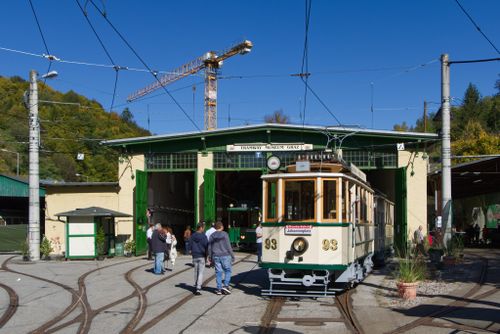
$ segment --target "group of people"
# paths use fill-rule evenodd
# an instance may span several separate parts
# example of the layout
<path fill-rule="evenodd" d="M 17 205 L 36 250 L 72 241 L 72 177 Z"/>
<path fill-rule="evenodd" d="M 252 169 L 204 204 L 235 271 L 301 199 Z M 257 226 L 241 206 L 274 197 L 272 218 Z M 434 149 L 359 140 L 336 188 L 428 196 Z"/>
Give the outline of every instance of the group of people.
<path fill-rule="evenodd" d="M 146 233 L 148 245 L 148 260 L 152 260 L 154 255 L 154 264 L 153 273 L 159 275 L 164 274 L 165 270 L 165 262 L 170 261 L 172 270 L 173 270 L 177 253 L 176 249 L 177 241 L 171 228 L 158 223 L 157 225 L 150 224 L 149 228 Z"/>
<path fill-rule="evenodd" d="M 229 238 L 228 233 L 224 231 L 224 225 L 220 222 L 213 224 L 205 233 L 205 223 L 199 223 L 196 227 L 195 233 L 191 233 L 190 228 L 187 228 L 184 234 L 184 238 L 186 254 L 192 254 L 192 262 L 194 269 L 194 295 L 201 295 L 204 272 L 206 266 L 215 267 L 216 281 L 217 286 L 215 293 L 218 295 L 227 294 L 231 294 L 231 290 L 230 283 L 232 271 L 232 264 L 235 258 Z M 164 262 L 170 260 L 172 264 L 172 270 L 175 263 L 175 258 L 171 252 L 175 250 L 176 240 L 171 228 L 157 224 L 155 227 L 151 224 L 147 232 L 147 238 L 149 246 L 148 259 L 154 257 L 154 265 L 153 270 L 154 274 L 161 275 L 165 272 Z"/>

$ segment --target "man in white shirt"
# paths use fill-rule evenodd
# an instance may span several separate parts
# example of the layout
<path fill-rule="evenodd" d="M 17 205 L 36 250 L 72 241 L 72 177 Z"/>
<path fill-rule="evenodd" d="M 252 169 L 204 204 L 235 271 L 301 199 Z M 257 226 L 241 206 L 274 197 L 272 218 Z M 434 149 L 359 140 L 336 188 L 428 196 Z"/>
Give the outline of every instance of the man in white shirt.
<path fill-rule="evenodd" d="M 154 225 L 151 223 L 149 223 L 149 227 L 146 232 L 148 247 L 148 260 L 152 260 L 152 244 L 151 242 L 154 229 Z"/>
<path fill-rule="evenodd" d="M 256 229 L 256 235 L 257 253 L 257 260 L 260 264 L 262 257 L 262 242 L 263 230 L 261 224 L 261 222 L 259 222 Z"/>
<path fill-rule="evenodd" d="M 210 236 L 216 231 L 215 226 L 215 225 L 213 222 L 211 225 L 211 228 L 206 231 L 205 234 L 208 240 L 210 240 Z"/>

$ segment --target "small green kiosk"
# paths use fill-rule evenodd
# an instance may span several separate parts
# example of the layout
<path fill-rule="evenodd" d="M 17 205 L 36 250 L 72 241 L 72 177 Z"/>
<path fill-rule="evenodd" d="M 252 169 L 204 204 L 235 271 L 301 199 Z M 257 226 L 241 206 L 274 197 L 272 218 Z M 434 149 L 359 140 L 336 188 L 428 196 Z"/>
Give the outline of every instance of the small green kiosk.
<path fill-rule="evenodd" d="M 57 214 L 58 217 L 66 217 L 66 226 L 65 230 L 66 240 L 66 248 L 65 259 L 92 259 L 98 257 L 96 238 L 98 231 L 102 228 L 105 237 L 104 248 L 104 255 L 110 256 L 115 255 L 115 217 L 131 217 L 131 215 L 99 207 L 91 207 L 87 208 L 80 208 L 75 210 Z"/>

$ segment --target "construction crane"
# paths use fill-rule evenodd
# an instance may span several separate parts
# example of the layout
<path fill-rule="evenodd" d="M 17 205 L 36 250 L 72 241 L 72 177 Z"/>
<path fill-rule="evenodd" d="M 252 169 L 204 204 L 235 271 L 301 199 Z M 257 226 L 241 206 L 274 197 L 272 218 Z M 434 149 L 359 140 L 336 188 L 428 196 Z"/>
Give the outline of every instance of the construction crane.
<path fill-rule="evenodd" d="M 156 81 L 144 88 L 143 88 L 128 96 L 127 101 L 131 101 L 136 100 L 154 91 L 170 84 L 187 76 L 194 74 L 203 69 L 205 70 L 204 112 L 204 126 L 205 130 L 213 130 L 217 128 L 217 71 L 223 65 L 223 61 L 235 55 L 239 54 L 243 55 L 249 53 L 253 46 L 251 41 L 246 40 L 237 44 L 222 52 L 210 51 L 192 61 L 185 64 L 164 75 Z"/>

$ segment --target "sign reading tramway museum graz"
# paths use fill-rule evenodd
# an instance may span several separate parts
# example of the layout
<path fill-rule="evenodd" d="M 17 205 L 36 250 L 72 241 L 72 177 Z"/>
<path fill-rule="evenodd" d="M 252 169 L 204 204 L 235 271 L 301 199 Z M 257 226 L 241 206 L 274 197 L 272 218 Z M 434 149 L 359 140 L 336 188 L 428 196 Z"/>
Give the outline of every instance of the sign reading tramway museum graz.
<path fill-rule="evenodd" d="M 302 151 L 313 150 L 313 144 L 295 143 L 250 143 L 246 144 L 242 144 L 226 145 L 226 152 L 243 152 L 276 151 Z"/>

